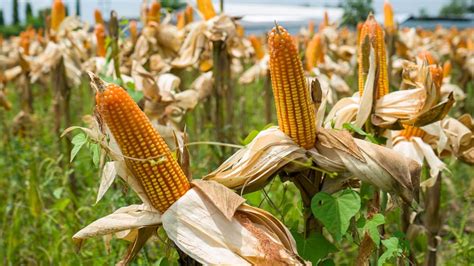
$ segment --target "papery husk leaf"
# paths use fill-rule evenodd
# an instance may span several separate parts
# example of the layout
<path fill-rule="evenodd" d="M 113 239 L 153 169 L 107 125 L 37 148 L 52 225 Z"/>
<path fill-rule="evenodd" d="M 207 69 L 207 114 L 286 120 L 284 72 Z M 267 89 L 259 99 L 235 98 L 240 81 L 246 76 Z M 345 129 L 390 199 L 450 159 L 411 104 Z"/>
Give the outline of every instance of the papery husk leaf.
<path fill-rule="evenodd" d="M 397 121 L 410 119 L 420 111 L 424 103 L 424 99 L 426 98 L 426 94 L 425 90 L 421 88 L 397 91 L 385 95 L 376 101 L 375 109 L 375 113 L 372 119 L 373 124 L 380 127 L 389 128 L 391 124 L 396 124 Z M 396 129 L 401 129 L 398 125 Z"/>
<path fill-rule="evenodd" d="M 244 148 L 238 151 L 214 171 L 202 178 L 206 180 L 212 180 L 222 184 L 231 189 L 241 190 L 246 193 L 258 190 L 268 183 L 273 174 L 280 170 L 286 165 L 296 160 L 306 160 L 305 151 L 286 135 L 276 127 L 272 127 L 262 131 Z"/>
<path fill-rule="evenodd" d="M 106 163 L 105 164 L 102 170 L 102 173 L 101 180 L 96 200 L 96 203 L 100 201 L 107 190 L 108 190 L 115 179 L 117 172 L 115 165 L 114 166 L 115 162 L 111 161 Z"/>
<path fill-rule="evenodd" d="M 192 182 L 193 187 L 194 186 L 202 192 L 226 218 L 230 221 L 238 207 L 244 203 L 245 199 L 239 196 L 231 190 L 222 185 L 218 183 L 213 181 L 196 180 Z"/>
<path fill-rule="evenodd" d="M 261 263 L 282 264 L 301 264 L 300 260 L 294 252 L 286 248 L 272 228 L 265 227 L 265 224 L 254 223 L 246 214 L 245 209 L 239 210 L 229 221 L 225 216 L 198 188 L 192 188 L 168 209 L 163 216 L 163 226 L 169 238 L 185 253 L 200 263 L 217 265 L 221 264 L 234 265 L 248 265 Z M 252 217 L 256 217 L 252 212 Z M 264 219 L 262 215 L 259 219 Z"/>
<path fill-rule="evenodd" d="M 212 71 L 211 71 L 204 73 L 199 76 L 193 82 L 190 87 L 198 92 L 199 99 L 200 101 L 206 98 L 211 94 L 214 84 L 214 80 L 212 75 Z"/>
<path fill-rule="evenodd" d="M 403 125 L 404 124 L 410 125 L 418 127 L 430 124 L 437 121 L 442 120 L 448 113 L 453 105 L 455 101 L 452 93 L 450 93 L 447 99 L 426 111 L 421 113 L 415 117 L 411 119 L 402 121 Z"/>
<path fill-rule="evenodd" d="M 149 226 L 151 227 L 145 227 L 137 229 L 138 233 L 134 241 L 129 246 L 123 259 L 115 265 L 128 265 L 137 255 L 146 243 L 151 236 L 152 238 L 153 234 L 155 234 L 158 227 Z"/>
<path fill-rule="evenodd" d="M 190 31 L 186 37 L 178 53 L 179 57 L 175 58 L 171 63 L 173 67 L 183 68 L 195 64 L 198 60 L 201 54 L 204 50 L 206 39 L 204 33 L 207 27 L 204 22 L 195 22 L 188 25 Z"/>
<path fill-rule="evenodd" d="M 352 137 L 348 132 L 342 131 L 335 131 L 338 133 L 327 132 L 336 130 L 320 129 L 318 133 L 318 140 L 315 147 L 310 154 L 313 156 L 315 163 L 326 169 L 331 168 L 340 172 L 349 172 L 361 180 L 372 184 L 385 191 L 394 193 L 402 197 L 406 202 L 410 203 L 413 198 L 413 179 L 419 178 L 420 169 L 420 165 L 415 161 L 400 155 L 393 150 L 358 139 L 351 139 Z M 320 136 L 323 131 L 326 131 L 322 138 Z M 325 161 L 320 159 L 326 157 Z M 343 165 L 344 169 L 341 169 Z"/>
<path fill-rule="evenodd" d="M 374 48 L 370 45 L 370 53 L 368 63 L 369 64 L 368 69 L 367 77 L 365 81 L 364 87 L 360 101 L 359 107 L 356 116 L 355 125 L 358 127 L 362 127 L 371 114 L 372 110 L 374 94 L 374 85 L 376 73 L 377 66 L 375 60 L 375 53 Z"/>
<path fill-rule="evenodd" d="M 446 118 L 441 122 L 443 130 L 447 136 L 449 140 L 450 145 L 454 153 L 458 153 L 467 148 L 474 145 L 474 135 L 473 130 L 466 126 L 467 123 L 469 127 L 469 118 L 466 113 L 465 116 L 461 117 L 457 120 L 452 118 Z M 465 120 L 466 124 L 463 123 L 461 123 Z"/>
<path fill-rule="evenodd" d="M 354 120 L 358 112 L 359 108 L 359 100 L 358 93 L 352 97 L 343 98 L 336 103 L 330 111 L 326 117 L 324 124 L 324 128 L 331 128 L 333 125 L 335 129 L 342 129 L 344 123 L 348 123 Z"/>
<path fill-rule="evenodd" d="M 136 229 L 149 226 L 154 227 L 158 226 L 161 222 L 161 214 L 144 204 L 140 205 L 132 205 L 118 209 L 113 213 L 97 220 L 82 229 L 73 236 L 73 240 L 78 247 L 80 248 L 84 240 L 92 237 L 108 235 L 128 230 Z"/>

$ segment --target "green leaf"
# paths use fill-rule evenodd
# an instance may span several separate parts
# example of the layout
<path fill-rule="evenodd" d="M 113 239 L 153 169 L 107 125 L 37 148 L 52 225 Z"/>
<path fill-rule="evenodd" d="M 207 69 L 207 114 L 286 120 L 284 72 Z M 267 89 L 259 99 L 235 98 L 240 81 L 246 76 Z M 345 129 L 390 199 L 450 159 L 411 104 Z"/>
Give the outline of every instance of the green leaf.
<path fill-rule="evenodd" d="M 377 227 L 385 223 L 385 219 L 383 215 L 381 214 L 375 214 L 370 220 L 366 221 L 365 225 L 363 227 L 363 231 L 368 233 L 369 235 L 376 245 L 378 247 L 380 243 L 380 235 Z"/>
<path fill-rule="evenodd" d="M 100 154 L 100 148 L 98 144 L 92 143 L 89 148 L 92 154 L 92 160 L 95 166 L 97 167 L 99 166 Z"/>
<path fill-rule="evenodd" d="M 394 237 L 384 240 L 382 240 L 382 244 L 386 249 L 386 250 L 380 257 L 378 261 L 378 266 L 382 266 L 385 263 L 390 259 L 402 255 L 402 250 L 399 246 L 399 242 L 398 238 Z"/>
<path fill-rule="evenodd" d="M 65 199 L 62 199 L 58 201 L 54 204 L 54 209 L 61 212 L 65 210 L 70 203 L 72 201 L 68 198 L 63 198 Z"/>
<path fill-rule="evenodd" d="M 322 192 L 316 194 L 313 198 L 311 204 L 312 211 L 315 217 L 322 222 L 327 229 L 334 237 L 338 241 L 340 241 L 350 225 L 350 220 L 359 210 L 361 206 L 360 198 L 358 194 L 350 189 L 347 189 L 339 193 L 332 195 Z"/>
<path fill-rule="evenodd" d="M 244 145 L 248 145 L 259 133 L 261 131 L 256 130 L 252 130 L 247 136 L 248 137 L 244 137 L 246 138 L 242 140 L 242 144 Z"/>
<path fill-rule="evenodd" d="M 256 192 L 249 193 L 244 195 L 244 197 L 250 205 L 257 206 L 261 203 L 262 199 L 261 195 L 261 191 L 254 191 Z"/>
<path fill-rule="evenodd" d="M 132 98 L 135 102 L 139 102 L 143 97 L 143 92 L 134 90 L 129 90 L 127 91 L 128 93 Z"/>
<path fill-rule="evenodd" d="M 318 233 L 312 234 L 306 239 L 304 239 L 303 235 L 299 233 L 295 230 L 290 230 L 296 242 L 299 255 L 305 259 L 311 261 L 313 265 L 317 265 L 320 260 L 325 258 L 329 254 L 337 251 L 337 248 L 322 235 Z"/>
<path fill-rule="evenodd" d="M 318 266 L 334 266 L 336 265 L 334 261 L 331 259 L 327 259 L 323 261 L 318 264 Z"/>
<path fill-rule="evenodd" d="M 344 129 L 346 129 L 351 132 L 355 132 L 360 135 L 362 136 L 366 136 L 367 134 L 366 132 L 361 129 L 361 128 L 354 125 L 355 124 L 348 123 L 344 123 L 343 126 Z"/>
<path fill-rule="evenodd" d="M 87 141 L 87 138 L 85 134 L 81 133 L 80 133 L 73 137 L 72 142 L 73 146 L 74 145 L 71 151 L 70 160 L 71 163 L 75 157 L 82 147 Z"/>

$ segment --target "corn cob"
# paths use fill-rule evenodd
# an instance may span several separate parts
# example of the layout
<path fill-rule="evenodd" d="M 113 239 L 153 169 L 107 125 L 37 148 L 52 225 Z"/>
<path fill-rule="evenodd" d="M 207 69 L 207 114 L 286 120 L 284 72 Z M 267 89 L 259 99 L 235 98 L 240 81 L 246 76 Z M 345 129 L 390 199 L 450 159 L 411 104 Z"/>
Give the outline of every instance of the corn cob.
<path fill-rule="evenodd" d="M 190 189 L 190 185 L 185 175 L 162 138 L 152 125 L 146 116 L 124 89 L 114 84 L 110 84 L 106 86 L 101 82 L 102 86 L 97 86 L 99 90 L 96 95 L 96 108 L 102 119 L 106 123 L 124 155 L 127 166 L 142 185 L 152 205 L 158 210 L 163 213 L 176 201 Z M 94 80 L 99 78 L 95 76 Z"/>
<path fill-rule="evenodd" d="M 362 28 L 364 24 L 363 22 L 358 22 L 356 29 L 357 27 L 357 43 L 359 46 L 361 41 L 360 36 L 361 36 Z"/>
<path fill-rule="evenodd" d="M 375 98 L 378 99 L 389 93 L 387 63 L 383 29 L 381 27 L 376 21 L 373 15 L 371 13 L 361 28 L 360 37 L 360 41 L 358 47 L 358 55 L 359 93 L 362 95 L 367 77 L 369 66 L 370 46 L 374 48 L 376 63 L 376 74 L 374 88 L 375 94 Z"/>
<path fill-rule="evenodd" d="M 399 134 L 407 139 L 409 139 L 413 137 L 419 137 L 421 138 L 425 136 L 426 134 L 426 132 L 420 128 L 419 127 L 409 126 L 405 126 L 405 128 Z"/>
<path fill-rule="evenodd" d="M 268 35 L 268 39 L 270 58 L 270 70 L 273 90 L 277 112 L 279 126 L 282 131 L 293 139 L 299 145 L 307 149 L 312 148 L 315 142 L 316 136 L 315 111 L 311 101 L 308 86 L 303 71 L 303 67 L 293 40 L 287 30 L 277 24 Z"/>
<path fill-rule="evenodd" d="M 104 22 L 101 11 L 97 9 L 95 9 L 94 12 L 95 23 L 98 24 L 104 24 Z"/>
<path fill-rule="evenodd" d="M 192 22 L 193 22 L 193 17 L 194 11 L 192 7 L 188 5 L 185 10 L 184 12 L 185 16 L 186 25 Z"/>
<path fill-rule="evenodd" d="M 418 58 L 423 59 L 421 60 L 426 60 L 426 62 L 430 65 L 437 64 L 437 60 L 434 57 L 429 51 L 425 50 L 422 51 L 418 53 Z"/>
<path fill-rule="evenodd" d="M 22 48 L 25 55 L 29 55 L 30 39 L 30 37 L 28 33 L 26 32 L 21 32 L 20 35 L 20 45 Z"/>
<path fill-rule="evenodd" d="M 443 65 L 443 77 L 448 77 L 451 73 L 452 68 L 452 64 L 450 60 L 447 60 Z"/>
<path fill-rule="evenodd" d="M 327 10 L 325 10 L 324 13 L 324 17 L 323 22 L 319 25 L 319 29 L 320 31 L 324 29 L 326 27 L 330 25 L 329 16 Z"/>
<path fill-rule="evenodd" d="M 216 16 L 216 13 L 212 3 L 211 0 L 197 0 L 197 3 L 198 9 L 202 14 L 203 15 L 205 20 L 208 20 Z"/>
<path fill-rule="evenodd" d="M 313 37 L 310 42 L 309 42 L 305 53 L 306 65 L 307 70 L 309 71 L 320 63 L 324 63 L 324 58 L 323 43 L 321 37 L 322 36 L 318 33 L 313 36 Z"/>
<path fill-rule="evenodd" d="M 133 43 L 136 43 L 138 37 L 137 22 L 135 20 L 131 20 L 129 24 L 130 35 Z"/>
<path fill-rule="evenodd" d="M 103 24 L 97 24 L 94 31 L 97 43 L 96 52 L 97 56 L 100 57 L 104 57 L 106 56 L 105 37 L 105 29 Z"/>
<path fill-rule="evenodd" d="M 394 29 L 395 29 L 394 16 L 393 8 L 391 4 L 388 0 L 385 0 L 384 5 L 384 26 L 387 30 L 389 33 L 393 33 Z"/>
<path fill-rule="evenodd" d="M 236 33 L 239 38 L 244 38 L 245 34 L 245 28 L 241 25 L 237 23 L 236 24 Z"/>
<path fill-rule="evenodd" d="M 183 29 L 186 24 L 185 17 L 183 12 L 179 12 L 178 14 L 177 12 L 177 16 L 176 20 L 177 18 L 176 26 L 178 30 L 179 30 Z"/>
<path fill-rule="evenodd" d="M 431 78 L 435 85 L 438 90 L 438 92 L 441 88 L 441 87 L 443 80 L 443 69 L 439 66 L 431 65 L 429 66 Z"/>
<path fill-rule="evenodd" d="M 308 28 L 309 36 L 312 36 L 314 33 L 315 29 L 315 25 L 313 20 L 310 20 L 308 24 Z"/>
<path fill-rule="evenodd" d="M 263 59 L 263 58 L 265 54 L 262 44 L 258 38 L 254 35 L 250 35 L 248 38 L 252 45 L 253 49 L 254 49 L 256 58 L 259 60 Z"/>
<path fill-rule="evenodd" d="M 52 7 L 51 12 L 51 28 L 56 31 L 58 30 L 61 23 L 64 20 L 65 16 L 65 7 L 62 1 L 60 0 L 55 0 Z"/>
<path fill-rule="evenodd" d="M 147 18 L 147 23 L 153 22 L 160 23 L 160 19 L 161 13 L 160 15 L 161 9 L 161 4 L 155 0 L 153 1 L 152 1 L 151 5 L 148 11 Z"/>

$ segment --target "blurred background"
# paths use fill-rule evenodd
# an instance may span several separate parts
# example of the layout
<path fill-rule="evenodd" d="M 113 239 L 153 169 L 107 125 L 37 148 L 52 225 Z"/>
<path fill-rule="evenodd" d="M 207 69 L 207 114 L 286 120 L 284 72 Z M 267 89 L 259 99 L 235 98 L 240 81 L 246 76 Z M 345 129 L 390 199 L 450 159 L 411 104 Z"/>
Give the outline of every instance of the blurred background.
<path fill-rule="evenodd" d="M 248 33 L 258 33 L 266 31 L 272 25 L 274 20 L 284 23 L 293 34 L 310 19 L 316 22 L 321 21 L 325 10 L 327 11 L 332 19 L 339 20 L 348 12 L 357 18 L 357 13 L 365 14 L 368 7 L 375 13 L 377 21 L 382 19 L 383 0 L 225 0 L 224 8 L 226 13 L 232 16 L 241 18 L 241 23 L 246 29 Z M 397 0 L 392 2 L 397 21 L 401 26 L 414 27 L 434 28 L 438 23 L 446 27 L 455 26 L 462 28 L 473 26 L 474 0 Z M 112 9 L 117 11 L 121 18 L 136 19 L 139 12 L 142 1 L 112 0 L 65 0 L 68 14 L 79 14 L 83 20 L 92 23 L 95 8 L 101 10 L 107 20 Z M 51 4 L 52 0 L 1 0 L 0 24 L 11 25 L 16 25 L 26 22 L 28 14 L 32 14 L 30 20 L 46 11 Z M 163 6 L 171 9 L 179 9 L 186 5 L 186 0 L 168 0 L 161 2 Z M 18 27 L 3 29 L 3 35 L 11 35 L 19 31 Z M 40 18 L 33 22 L 39 24 L 43 23 Z M 219 6 L 219 1 L 214 1 L 215 6 Z M 349 20 L 347 24 L 352 24 Z"/>

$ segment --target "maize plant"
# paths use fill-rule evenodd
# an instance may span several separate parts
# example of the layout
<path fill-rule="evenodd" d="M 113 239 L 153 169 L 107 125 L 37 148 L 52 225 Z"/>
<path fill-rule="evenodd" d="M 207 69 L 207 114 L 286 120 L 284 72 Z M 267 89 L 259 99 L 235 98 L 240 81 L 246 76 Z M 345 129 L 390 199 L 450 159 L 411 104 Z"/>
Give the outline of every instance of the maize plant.
<path fill-rule="evenodd" d="M 284 225 L 267 212 L 242 204 L 245 200 L 230 190 L 212 181 L 194 181 L 193 188 L 164 141 L 145 115 L 124 89 L 114 84 L 106 84 L 95 75 L 89 72 L 92 81 L 91 85 L 96 91 L 96 106 L 100 122 L 110 130 L 111 140 L 117 143 L 121 153 L 109 155 L 115 160 L 108 163 L 106 171 L 123 169 L 121 176 L 135 190 L 143 201 L 143 205 L 134 205 L 120 209 L 112 214 L 94 222 L 74 235 L 73 239 L 80 246 L 85 239 L 93 236 L 108 235 L 118 232 L 127 232 L 124 238 L 133 240 L 131 246 L 121 263 L 128 264 L 161 224 L 168 236 L 181 251 L 200 263 L 209 264 L 249 264 L 269 263 L 301 265 L 306 264 L 297 254 L 293 238 Z M 84 129 L 92 138 L 101 143 L 105 149 L 111 151 L 105 137 L 100 137 L 101 132 Z"/>

